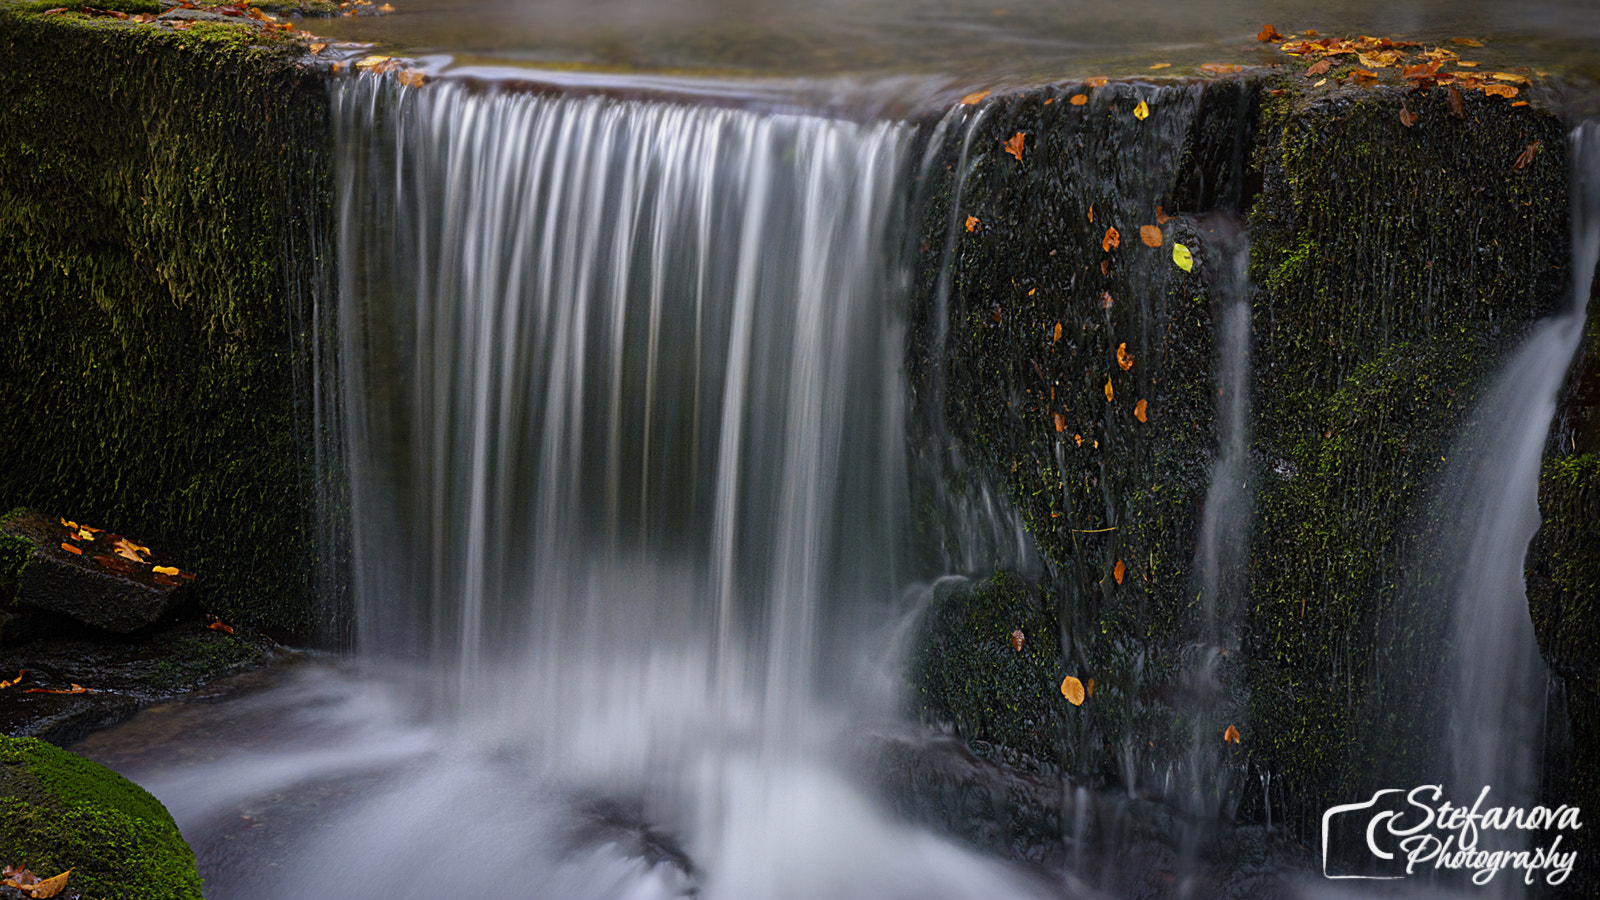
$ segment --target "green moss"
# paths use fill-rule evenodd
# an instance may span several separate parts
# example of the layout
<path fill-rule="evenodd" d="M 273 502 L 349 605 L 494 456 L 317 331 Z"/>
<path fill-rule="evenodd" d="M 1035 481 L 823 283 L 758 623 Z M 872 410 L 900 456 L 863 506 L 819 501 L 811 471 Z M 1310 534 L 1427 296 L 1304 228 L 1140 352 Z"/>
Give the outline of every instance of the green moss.
<path fill-rule="evenodd" d="M 229 619 L 307 635 L 318 622 L 310 574 L 316 569 L 309 396 L 311 312 L 329 250 L 330 150 L 325 92 L 289 45 L 256 46 L 236 26 L 200 24 L 187 33 L 125 26 L 91 27 L 60 17 L 26 17 L 0 6 L 0 294 L 8 299 L 0 308 L 0 410 L 11 436 L 0 448 L 0 505 L 25 505 L 124 532 L 169 550 L 197 579 L 202 602 Z"/>
<path fill-rule="evenodd" d="M 198 684 L 218 677 L 259 659 L 263 653 L 256 645 L 240 639 L 214 632 L 200 636 L 185 638 L 174 643 L 166 657 L 156 667 L 149 680 L 151 688 L 162 689 L 180 685 Z"/>
<path fill-rule="evenodd" d="M 165 808 L 145 791 L 110 770 L 32 738 L 0 738 L 0 859 L 49 876 L 73 867 L 70 884 L 91 896 L 117 900 L 199 900 L 200 882 L 193 855 Z"/>

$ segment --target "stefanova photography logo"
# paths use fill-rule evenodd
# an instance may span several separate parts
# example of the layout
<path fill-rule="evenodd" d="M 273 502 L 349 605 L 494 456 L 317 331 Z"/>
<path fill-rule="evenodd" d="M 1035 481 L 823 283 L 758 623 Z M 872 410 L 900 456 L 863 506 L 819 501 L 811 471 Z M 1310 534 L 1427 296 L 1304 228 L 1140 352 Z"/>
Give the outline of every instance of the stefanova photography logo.
<path fill-rule="evenodd" d="M 1406 792 L 1401 789 L 1380 789 L 1368 801 L 1331 807 L 1322 818 L 1322 873 L 1329 879 L 1394 880 L 1431 871 L 1460 871 L 1478 885 L 1490 884 L 1503 869 L 1530 886 L 1541 878 L 1550 885 L 1562 885 L 1575 867 L 1577 852 L 1561 850 L 1563 833 L 1581 829 L 1578 807 L 1505 807 L 1493 805 L 1486 785 L 1470 806 L 1459 806 L 1444 798 L 1442 785 L 1423 785 Z M 1330 864 L 1330 835 L 1337 845 L 1355 849 L 1357 861 L 1340 857 Z M 1365 853 L 1357 849 L 1363 836 Z"/>

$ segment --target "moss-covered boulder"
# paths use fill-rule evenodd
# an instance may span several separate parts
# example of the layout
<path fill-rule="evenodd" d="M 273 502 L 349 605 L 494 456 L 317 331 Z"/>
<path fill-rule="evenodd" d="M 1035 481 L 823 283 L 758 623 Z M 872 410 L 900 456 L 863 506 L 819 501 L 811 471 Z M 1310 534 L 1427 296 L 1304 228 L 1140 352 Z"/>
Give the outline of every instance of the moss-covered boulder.
<path fill-rule="evenodd" d="M 150 794 L 109 769 L 35 739 L 0 737 L 0 862 L 23 866 L 45 877 L 73 868 L 69 883 L 89 896 L 111 900 L 200 900 L 200 881 L 193 854 L 164 807 Z"/>
<path fill-rule="evenodd" d="M 187 32 L 73 11 L 45 16 L 31 3 L 0 3 L 0 298 L 0 417 L 8 432 L 0 447 L 0 508 L 27 506 L 118 527 L 178 554 L 199 577 L 205 602 L 222 616 L 305 636 L 319 623 L 313 581 L 317 566 L 311 333 L 332 253 L 330 143 L 326 97 L 317 71 L 305 66 L 302 46 L 281 32 L 202 22 Z"/>

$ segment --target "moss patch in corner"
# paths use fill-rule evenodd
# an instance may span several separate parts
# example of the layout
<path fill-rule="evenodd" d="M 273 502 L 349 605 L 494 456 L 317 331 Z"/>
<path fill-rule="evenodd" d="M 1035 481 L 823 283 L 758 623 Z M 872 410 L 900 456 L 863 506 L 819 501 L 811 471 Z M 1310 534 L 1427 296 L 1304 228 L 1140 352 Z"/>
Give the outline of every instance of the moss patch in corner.
<path fill-rule="evenodd" d="M 35 739 L 0 737 L 0 861 L 50 875 L 75 867 L 70 883 L 90 896 L 116 900 L 200 900 L 200 878 L 191 852 L 167 811 L 153 796 L 109 769 Z"/>

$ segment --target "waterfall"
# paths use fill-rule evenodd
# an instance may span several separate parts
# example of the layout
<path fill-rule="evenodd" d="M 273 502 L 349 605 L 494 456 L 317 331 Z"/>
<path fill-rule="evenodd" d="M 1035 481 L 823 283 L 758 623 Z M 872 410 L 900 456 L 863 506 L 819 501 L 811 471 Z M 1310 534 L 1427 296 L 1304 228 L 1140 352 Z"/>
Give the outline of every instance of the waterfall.
<path fill-rule="evenodd" d="M 1453 694 L 1449 742 L 1454 795 L 1469 799 L 1488 786 L 1491 805 L 1531 806 L 1538 786 L 1546 672 L 1532 628 L 1523 581 L 1524 559 L 1540 520 L 1537 501 L 1539 474 L 1559 393 L 1581 339 L 1592 278 L 1600 252 L 1600 127 L 1590 123 L 1575 129 L 1569 140 L 1573 164 L 1573 284 L 1571 301 L 1563 312 L 1537 326 L 1498 374 L 1451 451 L 1445 489 L 1436 506 L 1444 593 L 1453 603 L 1451 642 Z"/>

